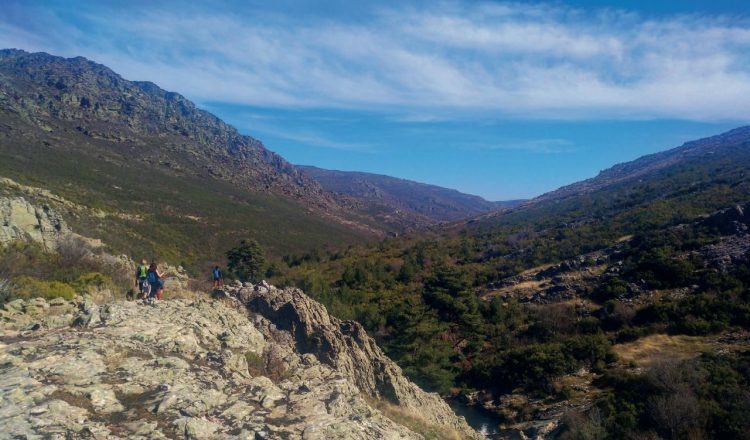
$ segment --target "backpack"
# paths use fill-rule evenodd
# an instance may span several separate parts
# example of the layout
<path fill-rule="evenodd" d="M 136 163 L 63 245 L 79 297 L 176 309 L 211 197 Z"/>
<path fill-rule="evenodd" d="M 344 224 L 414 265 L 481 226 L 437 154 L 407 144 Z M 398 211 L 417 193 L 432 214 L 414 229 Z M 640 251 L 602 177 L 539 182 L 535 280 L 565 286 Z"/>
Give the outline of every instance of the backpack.
<path fill-rule="evenodd" d="M 146 278 L 147 276 L 147 266 L 143 265 L 139 265 L 138 268 L 138 278 Z"/>
<path fill-rule="evenodd" d="M 147 277 L 149 283 L 154 284 L 158 282 L 158 276 L 155 271 L 149 271 Z"/>
<path fill-rule="evenodd" d="M 221 271 L 218 269 L 214 269 L 213 272 L 213 277 L 217 279 L 220 278 L 221 278 Z"/>

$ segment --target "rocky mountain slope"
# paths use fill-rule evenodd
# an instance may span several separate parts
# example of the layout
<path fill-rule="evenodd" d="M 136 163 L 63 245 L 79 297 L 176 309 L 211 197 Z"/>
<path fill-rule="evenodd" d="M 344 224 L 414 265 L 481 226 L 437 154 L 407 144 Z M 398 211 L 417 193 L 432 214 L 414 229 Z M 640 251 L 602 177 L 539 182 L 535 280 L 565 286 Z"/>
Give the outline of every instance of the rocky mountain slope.
<path fill-rule="evenodd" d="M 748 141 L 750 137 L 750 126 L 745 126 L 714 136 L 693 141 L 687 142 L 681 146 L 657 153 L 644 156 L 632 161 L 616 165 L 599 173 L 596 177 L 571 184 L 540 196 L 536 201 L 554 200 L 574 196 L 579 196 L 636 180 L 653 178 L 661 171 L 685 163 L 699 164 L 703 162 L 713 162 L 722 157 L 730 157 L 734 154 L 748 149 Z"/>
<path fill-rule="evenodd" d="M 271 191 L 295 197 L 320 206 L 336 206 L 330 196 L 314 181 L 297 172 L 294 167 L 278 155 L 266 149 L 259 140 L 241 134 L 215 116 L 201 109 L 179 94 L 163 90 L 151 82 L 127 81 L 108 68 L 81 57 L 66 59 L 42 53 L 28 53 L 18 50 L 1 50 L 0 55 L 0 108 L 5 115 L 12 115 L 47 132 L 68 128 L 91 138 L 111 141 L 112 150 L 121 149 L 133 159 L 160 166 L 212 176 L 237 183 L 249 189 Z"/>
<path fill-rule="evenodd" d="M 297 290 L 281 290 L 265 285 L 228 287 L 225 299 L 170 300 L 149 306 L 134 302 L 115 302 L 100 306 L 81 298 L 71 301 L 17 300 L 6 304 L 1 312 L 0 354 L 0 430 L 11 437 L 176 438 L 206 439 L 225 438 L 274 439 L 349 439 L 480 438 L 436 395 L 426 393 L 404 378 L 399 368 L 383 354 L 357 323 L 331 318 L 323 307 Z"/>
<path fill-rule="evenodd" d="M 386 227 L 348 207 L 353 201 L 338 198 L 251 137 L 240 135 L 235 129 L 178 94 L 162 90 L 152 83 L 125 80 L 110 69 L 80 57 L 69 59 L 17 50 L 0 50 L 0 175 L 26 186 L 39 187 L 88 210 L 107 214 L 95 218 L 81 213 L 67 216 L 75 229 L 85 229 L 90 236 L 104 240 L 119 253 L 155 255 L 159 253 L 173 260 L 179 252 L 187 264 L 203 264 L 216 258 L 242 238 L 256 237 L 276 255 L 292 251 L 303 251 L 326 244 L 351 244 L 382 235 Z M 206 235 L 204 242 L 192 247 L 194 237 Z"/>
<path fill-rule="evenodd" d="M 478 216 L 466 222 L 456 224 L 458 228 L 467 227 L 481 234 L 494 233 L 509 227 L 516 228 L 521 225 L 537 229 L 568 228 L 573 229 L 588 225 L 599 229 L 615 224 L 621 235 L 631 233 L 646 221 L 653 226 L 682 222 L 744 200 L 741 196 L 750 185 L 750 127 L 741 127 L 719 135 L 688 142 L 679 147 L 624 163 L 603 171 L 596 177 L 569 185 L 545 194 L 499 213 L 491 213 Z"/>
<path fill-rule="evenodd" d="M 490 202 L 480 197 L 441 187 L 388 176 L 369 173 L 328 170 L 315 167 L 297 165 L 297 169 L 316 180 L 326 190 L 354 198 L 364 204 L 370 212 L 382 218 L 393 218 L 395 222 L 400 217 L 417 225 L 443 221 L 456 220 L 514 205 L 519 202 Z"/>
<path fill-rule="evenodd" d="M 610 247 L 581 255 L 556 263 L 536 267 L 492 283 L 483 293 L 485 300 L 499 296 L 506 300 L 515 299 L 522 303 L 550 304 L 567 301 L 578 301 L 589 296 L 593 287 L 621 279 L 626 257 L 632 257 L 627 251 L 633 244 L 634 237 L 626 236 Z M 733 267 L 750 264 L 750 203 L 744 203 L 720 210 L 691 223 L 675 225 L 662 231 L 663 235 L 670 235 L 694 228 L 709 229 L 714 232 L 714 239 L 702 245 L 694 245 L 688 250 L 680 252 L 674 258 L 680 260 L 689 260 L 697 256 L 704 262 L 704 270 L 721 272 L 725 273 Z M 649 304 L 655 295 L 663 297 L 691 295 L 698 287 L 670 289 L 651 289 L 644 279 L 637 282 L 625 282 L 615 297 L 629 304 Z"/>

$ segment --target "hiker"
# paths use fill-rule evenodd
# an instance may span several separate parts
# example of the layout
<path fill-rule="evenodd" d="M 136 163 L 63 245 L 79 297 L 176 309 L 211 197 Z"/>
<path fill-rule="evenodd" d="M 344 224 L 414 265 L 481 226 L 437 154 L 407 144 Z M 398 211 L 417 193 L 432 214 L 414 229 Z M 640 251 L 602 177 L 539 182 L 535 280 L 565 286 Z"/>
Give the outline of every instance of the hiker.
<path fill-rule="evenodd" d="M 220 266 L 215 266 L 213 270 L 212 269 L 213 281 L 213 287 L 215 288 L 222 287 L 223 285 L 223 281 L 222 272 L 219 267 Z"/>
<path fill-rule="evenodd" d="M 147 275 L 148 269 L 147 262 L 144 258 L 136 269 L 136 285 L 139 290 L 139 299 L 146 299 L 149 294 L 150 290 L 150 286 L 147 280 Z"/>
<path fill-rule="evenodd" d="M 158 269 L 156 263 L 151 263 L 147 275 L 148 282 L 150 286 L 150 292 L 149 299 L 152 303 L 154 299 L 161 300 L 163 292 L 164 283 L 163 279 L 163 275 Z"/>

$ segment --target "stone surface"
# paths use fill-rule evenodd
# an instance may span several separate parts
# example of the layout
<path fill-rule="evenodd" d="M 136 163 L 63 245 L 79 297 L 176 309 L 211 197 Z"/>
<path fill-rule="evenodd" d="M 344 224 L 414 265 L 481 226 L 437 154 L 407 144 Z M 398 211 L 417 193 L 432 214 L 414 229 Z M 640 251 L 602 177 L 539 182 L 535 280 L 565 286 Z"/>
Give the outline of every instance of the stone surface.
<path fill-rule="evenodd" d="M 389 419 L 371 404 L 376 388 L 392 383 L 391 394 L 429 420 L 463 428 L 465 437 L 477 437 L 452 413 L 444 412 L 440 398 L 422 392 L 403 378 L 364 333 L 348 331 L 346 335 L 331 328 L 330 338 L 357 338 L 365 343 L 365 353 L 378 357 L 373 363 L 363 357 L 356 358 L 367 372 L 356 374 L 342 350 L 336 355 L 297 349 L 305 345 L 284 327 L 288 324 L 248 311 L 235 299 L 162 301 L 153 306 L 131 301 L 97 305 L 82 297 L 72 301 L 24 301 L 9 303 L 4 306 L 0 338 L 0 433 L 9 438 L 126 438 L 149 439 L 178 438 L 203 439 L 241 438 L 254 439 L 420 439 L 422 435 Z M 315 311 L 321 322 L 347 328 L 347 324 L 333 320 L 310 300 L 302 301 L 298 293 L 268 287 L 267 295 L 294 295 L 305 318 Z M 33 321 L 50 322 L 33 331 L 24 330 L 24 326 Z M 381 378 L 367 378 L 376 367 Z"/>
<path fill-rule="evenodd" d="M 35 206 L 21 197 L 0 198 L 0 245 L 16 240 L 28 240 L 38 242 L 47 249 L 56 249 L 59 240 L 66 236 L 71 234 L 71 231 L 60 215 L 47 206 Z"/>
<path fill-rule="evenodd" d="M 321 362 L 352 381 L 361 392 L 374 399 L 382 399 L 418 413 L 429 423 L 459 432 L 468 437 L 476 434 L 462 418 L 456 416 L 447 404 L 437 394 L 425 392 L 406 378 L 399 367 L 385 355 L 360 324 L 354 321 L 343 321 L 329 315 L 324 306 L 308 297 L 299 289 L 277 289 L 273 286 L 261 285 L 252 289 L 228 287 L 229 294 L 239 299 L 250 310 L 268 320 L 275 328 L 260 326 L 270 337 L 287 344 L 291 341 L 299 353 L 311 354 Z"/>

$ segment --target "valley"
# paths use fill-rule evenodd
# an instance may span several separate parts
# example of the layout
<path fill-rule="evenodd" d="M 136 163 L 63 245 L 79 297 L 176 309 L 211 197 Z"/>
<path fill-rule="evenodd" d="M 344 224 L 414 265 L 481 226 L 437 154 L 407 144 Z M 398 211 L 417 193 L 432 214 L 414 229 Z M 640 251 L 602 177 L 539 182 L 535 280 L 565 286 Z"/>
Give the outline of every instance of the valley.
<path fill-rule="evenodd" d="M 29 393 L 58 373 L 37 359 L 47 352 L 80 363 L 74 347 L 57 353 L 54 340 L 77 341 L 105 365 L 94 385 L 123 403 L 111 418 L 91 417 L 96 432 L 114 435 L 143 428 L 189 439 L 252 431 L 254 438 L 304 438 L 307 418 L 340 427 L 343 437 L 401 435 L 405 438 L 479 438 L 438 396 L 476 420 L 475 428 L 492 424 L 492 438 L 626 439 L 745 438 L 750 429 L 747 418 L 750 366 L 750 127 L 743 127 L 609 168 L 597 176 L 524 201 L 494 202 L 443 188 L 385 176 L 296 166 L 181 96 L 150 83 L 125 80 L 107 67 L 82 59 L 3 49 L 0 55 L 0 206 L 3 217 L 0 254 L 3 341 L 7 365 L 35 364 L 34 376 L 25 381 Z M 173 345 L 163 347 L 182 372 L 178 386 L 181 409 L 176 408 L 161 385 L 138 375 L 136 393 L 118 379 L 134 363 L 152 362 L 161 369 L 160 355 L 144 345 L 137 303 L 124 301 L 135 262 L 143 258 L 167 264 L 174 297 L 158 305 L 188 333 L 189 307 L 198 307 L 203 321 L 229 319 L 231 330 L 211 327 L 183 340 L 166 324 Z M 209 266 L 225 264 L 227 252 L 243 240 L 256 240 L 266 253 L 251 277 L 227 271 L 227 288 L 212 289 L 205 276 Z M 30 411 L 66 410 L 71 419 L 103 412 L 88 391 L 66 382 L 68 388 L 25 403 Z M 225 385 L 214 390 L 237 405 L 200 402 L 196 370 Z M 112 352 L 106 350 L 108 331 L 141 335 Z M 22 413 L 14 413 L 14 430 L 40 429 Z M 148 427 L 125 426 L 146 410 Z M 64 419 L 60 429 L 81 431 L 84 427 Z M 276 375 L 285 361 L 295 365 L 286 377 Z M 241 395 L 223 381 L 234 381 L 253 397 Z M 259 410 L 263 420 L 246 418 L 247 407 Z M 77 328 L 95 317 L 91 335 Z M 238 341 L 246 330 L 256 341 Z"/>

